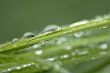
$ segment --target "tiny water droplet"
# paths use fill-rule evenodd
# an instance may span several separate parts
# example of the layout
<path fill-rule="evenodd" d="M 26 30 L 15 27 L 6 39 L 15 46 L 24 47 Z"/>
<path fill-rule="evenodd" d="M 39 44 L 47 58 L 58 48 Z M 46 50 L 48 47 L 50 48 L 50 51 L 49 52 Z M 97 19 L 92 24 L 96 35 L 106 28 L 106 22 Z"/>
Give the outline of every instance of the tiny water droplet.
<path fill-rule="evenodd" d="M 84 35 L 84 32 L 76 32 L 78 33 L 74 33 L 74 36 L 78 38 Z"/>
<path fill-rule="evenodd" d="M 108 44 L 104 43 L 102 44 L 100 44 L 99 47 L 101 50 L 106 50 L 108 48 Z"/>
<path fill-rule="evenodd" d="M 18 67 L 15 68 L 18 69 L 18 70 L 22 68 L 18 66 Z"/>
<path fill-rule="evenodd" d="M 101 50 L 100 55 L 106 55 L 108 53 L 106 51 L 102 51 Z"/>
<path fill-rule="evenodd" d="M 43 32 L 49 32 L 61 29 L 62 28 L 56 25 L 48 25 L 44 30 Z"/>
<path fill-rule="evenodd" d="M 23 36 L 23 38 L 30 38 L 35 37 L 35 34 L 31 32 L 26 32 Z"/>
<path fill-rule="evenodd" d="M 11 71 L 13 69 L 10 68 L 8 69 L 7 70 L 7 71 Z"/>
<path fill-rule="evenodd" d="M 54 64 L 54 68 L 57 70 L 61 69 L 60 68 L 60 65 L 58 64 Z"/>
<path fill-rule="evenodd" d="M 41 47 L 41 44 L 36 44 L 31 47 L 36 49 Z"/>
<path fill-rule="evenodd" d="M 87 24 L 88 22 L 88 20 L 83 20 L 78 22 L 77 22 L 70 25 L 70 27 L 76 26 L 84 24 Z"/>
<path fill-rule="evenodd" d="M 67 47 L 66 45 L 64 49 L 67 50 L 71 50 L 72 48 L 72 46 L 71 45 L 67 45 Z"/>
<path fill-rule="evenodd" d="M 94 20 L 93 18 L 93 21 L 99 21 L 103 20 L 103 17 L 99 16 L 96 16 Z"/>
<path fill-rule="evenodd" d="M 57 39 L 56 44 L 59 45 L 65 42 L 66 40 L 67 42 L 67 38 L 65 37 L 61 37 Z"/>
<path fill-rule="evenodd" d="M 95 57 L 91 57 L 91 60 L 95 60 L 96 58 Z"/>
<path fill-rule="evenodd" d="M 79 50 L 75 50 L 73 54 L 74 55 L 85 55 L 89 53 L 88 50 L 81 50 L 83 51 Z"/>
<path fill-rule="evenodd" d="M 19 39 L 18 38 L 14 38 L 13 40 L 12 38 L 12 43 L 14 43 L 18 41 Z"/>
<path fill-rule="evenodd" d="M 36 51 L 35 52 L 36 55 L 40 55 L 44 52 L 42 50 L 38 50 Z"/>
<path fill-rule="evenodd" d="M 48 58 L 47 61 L 54 61 L 56 59 L 54 58 Z"/>
<path fill-rule="evenodd" d="M 70 55 L 66 54 L 59 57 L 62 59 L 64 59 L 70 57 L 68 56 Z"/>

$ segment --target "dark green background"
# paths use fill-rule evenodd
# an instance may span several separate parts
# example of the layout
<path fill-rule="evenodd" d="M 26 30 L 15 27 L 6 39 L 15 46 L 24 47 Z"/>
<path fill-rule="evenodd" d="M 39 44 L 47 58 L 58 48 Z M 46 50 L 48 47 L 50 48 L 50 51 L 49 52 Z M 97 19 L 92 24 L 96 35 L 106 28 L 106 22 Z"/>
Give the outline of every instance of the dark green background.
<path fill-rule="evenodd" d="M 110 0 L 0 0 L 0 42 L 4 42 L 9 41 L 13 38 L 16 37 L 22 37 L 23 33 L 31 31 L 34 32 L 38 33 L 39 31 L 43 30 L 44 27 L 50 24 L 57 24 L 61 26 L 62 25 L 67 25 L 75 21 L 81 20 L 84 19 L 89 19 L 94 17 L 100 15 L 108 14 L 110 10 Z"/>

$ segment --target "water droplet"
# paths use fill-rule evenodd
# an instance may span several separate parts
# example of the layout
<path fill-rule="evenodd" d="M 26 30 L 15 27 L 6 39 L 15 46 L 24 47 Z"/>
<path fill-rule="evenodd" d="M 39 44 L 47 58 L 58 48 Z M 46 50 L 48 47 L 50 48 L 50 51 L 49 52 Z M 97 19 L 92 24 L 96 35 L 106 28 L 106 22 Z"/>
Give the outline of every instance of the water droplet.
<path fill-rule="evenodd" d="M 76 26 L 84 24 L 87 24 L 88 22 L 88 20 L 83 20 L 78 22 L 77 22 L 70 25 L 70 27 Z"/>
<path fill-rule="evenodd" d="M 43 32 L 49 32 L 61 29 L 62 28 L 56 25 L 48 25 L 44 30 Z"/>
<path fill-rule="evenodd" d="M 77 54 L 74 52 L 72 52 L 72 55 L 75 56 Z"/>
<path fill-rule="evenodd" d="M 18 67 L 15 68 L 18 69 L 18 70 L 22 68 L 18 66 Z"/>
<path fill-rule="evenodd" d="M 67 46 L 66 45 L 64 49 L 67 50 L 71 50 L 72 48 L 72 46 L 68 45 Z"/>
<path fill-rule="evenodd" d="M 54 68 L 57 70 L 61 69 L 60 68 L 60 65 L 58 64 L 54 64 Z"/>
<path fill-rule="evenodd" d="M 18 41 L 19 39 L 18 38 L 14 38 L 12 41 L 12 43 L 14 43 Z"/>
<path fill-rule="evenodd" d="M 99 16 L 97 16 L 97 18 L 96 16 L 94 20 L 93 18 L 93 21 L 99 21 L 103 20 L 103 17 Z"/>
<path fill-rule="evenodd" d="M 106 51 L 102 51 L 101 50 L 100 55 L 106 55 L 108 53 Z"/>
<path fill-rule="evenodd" d="M 26 32 L 23 36 L 23 38 L 30 38 L 35 37 L 35 34 L 31 32 Z"/>
<path fill-rule="evenodd" d="M 66 54 L 59 57 L 62 59 L 64 59 L 70 57 L 68 56 L 70 55 Z"/>
<path fill-rule="evenodd" d="M 48 58 L 47 61 L 54 61 L 56 59 L 54 58 Z"/>
<path fill-rule="evenodd" d="M 104 43 L 102 44 L 100 44 L 99 47 L 101 50 L 106 50 L 108 48 L 108 44 Z"/>
<path fill-rule="evenodd" d="M 7 71 L 11 71 L 13 69 L 10 68 L 8 69 L 7 70 Z"/>
<path fill-rule="evenodd" d="M 36 51 L 35 52 L 36 55 L 40 55 L 44 52 L 42 50 L 38 50 Z"/>
<path fill-rule="evenodd" d="M 96 58 L 95 57 L 91 57 L 91 60 L 95 60 Z"/>
<path fill-rule="evenodd" d="M 81 50 L 83 51 L 79 50 L 75 50 L 73 54 L 78 55 L 85 55 L 89 53 L 88 50 Z"/>
<path fill-rule="evenodd" d="M 74 33 L 74 36 L 78 38 L 84 35 L 84 32 L 77 32 L 79 33 Z"/>
<path fill-rule="evenodd" d="M 41 47 L 41 44 L 36 44 L 31 47 L 36 49 Z"/>
<path fill-rule="evenodd" d="M 65 42 L 66 40 L 67 42 L 67 38 L 65 37 L 61 37 L 57 39 L 56 44 L 59 45 Z"/>

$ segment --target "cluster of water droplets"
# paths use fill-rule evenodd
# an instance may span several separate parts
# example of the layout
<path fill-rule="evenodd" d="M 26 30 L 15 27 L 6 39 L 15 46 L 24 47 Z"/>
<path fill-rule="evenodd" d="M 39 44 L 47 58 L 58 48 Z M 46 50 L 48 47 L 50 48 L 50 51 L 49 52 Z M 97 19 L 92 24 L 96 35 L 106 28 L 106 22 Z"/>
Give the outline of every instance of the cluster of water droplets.
<path fill-rule="evenodd" d="M 44 45 L 60 45 L 68 41 L 69 38 L 64 36 L 60 37 L 59 37 L 52 40 L 48 40 L 42 41 L 39 43 L 33 45 L 32 48 L 36 49 L 35 52 L 36 55 L 41 55 L 45 52 L 42 50 L 38 48 L 40 48 Z M 52 57 L 45 59 L 48 61 L 54 61 L 59 58 L 61 59 L 65 59 L 70 57 L 71 56 L 77 56 L 75 55 L 79 56 L 83 56 L 89 54 L 90 51 L 88 50 L 82 50 L 76 49 L 78 50 L 74 50 L 71 54 L 64 54 L 58 57 Z M 59 30 L 64 28 L 62 28 L 56 25 L 51 25 L 47 26 L 40 34 L 37 35 L 44 34 L 45 34 L 53 32 Z M 73 33 L 73 36 L 76 38 L 80 38 L 85 35 L 89 35 L 90 34 L 88 30 L 88 32 L 83 31 L 79 32 Z M 105 54 L 106 53 L 105 49 L 106 51 L 108 47 L 108 44 L 106 43 L 102 43 L 104 44 L 100 44 L 98 47 L 101 51 L 100 54 Z M 70 27 L 72 27 L 81 25 L 89 23 L 89 21 L 87 20 L 83 20 L 78 22 L 77 22 L 70 25 Z M 36 36 L 34 33 L 28 32 L 24 34 L 23 37 L 24 38 L 31 38 Z M 71 45 L 67 45 L 67 47 L 66 45 L 64 49 L 67 50 L 65 51 L 72 50 L 73 47 Z M 95 17 L 97 18 L 93 20 L 95 21 L 99 21 L 103 19 L 102 17 Z M 95 48 L 97 48 L 93 46 L 98 46 L 96 45 L 92 45 L 90 44 L 89 48 L 92 48 L 90 47 Z M 12 42 L 14 42 L 18 41 L 18 38 L 14 38 Z M 105 29 L 108 27 L 106 26 L 102 27 Z M 104 18 L 106 18 L 107 19 L 106 15 Z"/>
<path fill-rule="evenodd" d="M 35 65 L 35 63 L 27 63 L 29 64 L 25 64 L 18 66 L 20 65 L 12 67 L 5 69 L 2 70 L 2 73 L 8 73 L 14 70 L 19 70 L 23 68 L 29 67 L 33 65 Z"/>

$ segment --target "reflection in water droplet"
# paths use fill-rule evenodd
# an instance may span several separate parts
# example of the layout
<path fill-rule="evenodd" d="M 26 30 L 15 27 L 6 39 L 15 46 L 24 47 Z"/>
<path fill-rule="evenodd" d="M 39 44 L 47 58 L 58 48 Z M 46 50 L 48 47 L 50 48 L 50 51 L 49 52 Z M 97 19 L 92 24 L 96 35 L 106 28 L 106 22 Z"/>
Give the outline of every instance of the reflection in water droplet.
<path fill-rule="evenodd" d="M 36 55 L 40 55 L 44 52 L 42 50 L 38 50 L 36 51 L 35 52 Z"/>
<path fill-rule="evenodd" d="M 83 20 L 78 22 L 77 22 L 70 25 L 70 27 L 76 26 L 84 24 L 87 24 L 88 22 L 88 20 Z"/>
<path fill-rule="evenodd" d="M 31 32 L 26 32 L 23 36 L 23 38 L 30 38 L 35 37 L 35 34 Z"/>
<path fill-rule="evenodd" d="M 100 44 L 99 47 L 101 50 L 106 50 L 108 48 L 108 44 L 104 43 L 102 44 Z"/>
<path fill-rule="evenodd" d="M 44 30 L 43 32 L 49 32 L 61 29 L 62 28 L 56 25 L 48 25 Z"/>

